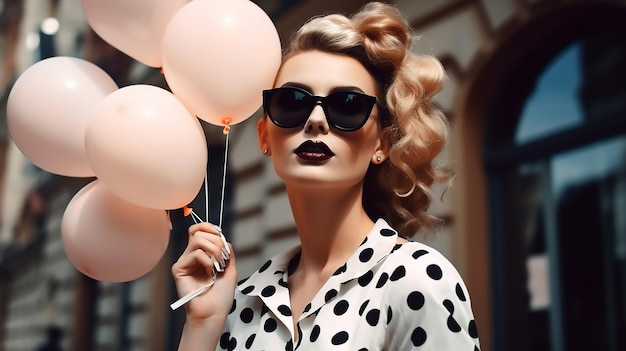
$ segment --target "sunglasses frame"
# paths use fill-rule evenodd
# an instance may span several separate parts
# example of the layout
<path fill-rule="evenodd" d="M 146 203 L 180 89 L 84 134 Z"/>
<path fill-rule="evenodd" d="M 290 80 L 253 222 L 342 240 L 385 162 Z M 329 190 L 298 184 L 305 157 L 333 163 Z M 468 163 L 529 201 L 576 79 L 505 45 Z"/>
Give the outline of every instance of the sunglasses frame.
<path fill-rule="evenodd" d="M 293 128 L 300 127 L 306 124 L 313 110 L 318 104 L 322 106 L 325 116 L 329 125 L 343 132 L 351 132 L 356 131 L 359 129 L 366 123 L 370 116 L 375 105 L 379 102 L 377 97 L 356 91 L 340 91 L 334 92 L 326 96 L 317 96 L 302 88 L 289 86 L 285 86 L 263 91 L 263 106 L 264 112 L 275 125 L 279 127 L 288 129 Z M 287 90 L 300 92 L 304 94 L 315 102 L 312 106 L 303 121 L 295 125 L 287 125 L 278 121 L 273 117 L 269 108 L 269 100 L 272 95 L 278 92 Z M 358 126 L 349 128 L 337 125 L 328 110 L 327 99 L 336 94 L 340 94 L 345 93 L 354 94 L 363 99 L 366 104 L 366 115 Z"/>

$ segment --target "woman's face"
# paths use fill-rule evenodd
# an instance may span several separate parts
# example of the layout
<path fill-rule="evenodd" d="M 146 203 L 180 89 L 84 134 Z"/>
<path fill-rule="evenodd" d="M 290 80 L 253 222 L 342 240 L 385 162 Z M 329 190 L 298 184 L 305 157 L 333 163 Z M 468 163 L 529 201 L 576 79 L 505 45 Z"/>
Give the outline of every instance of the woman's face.
<path fill-rule="evenodd" d="M 276 173 L 288 185 L 332 188 L 341 187 L 360 186 L 370 162 L 378 162 L 377 155 L 383 159 L 385 155 L 378 120 L 378 111 L 376 105 L 365 125 L 356 131 L 344 132 L 330 126 L 320 104 L 314 107 L 305 125 L 293 128 L 282 128 L 277 126 L 266 117 L 260 120 L 258 127 L 260 147 L 269 149 Z M 318 51 L 310 51 L 297 54 L 289 58 L 283 63 L 276 80 L 276 87 L 291 86 L 300 87 L 317 96 L 326 96 L 332 92 L 345 90 L 361 92 L 373 96 L 377 95 L 376 82 L 363 66 L 356 59 L 343 55 L 331 54 Z"/>

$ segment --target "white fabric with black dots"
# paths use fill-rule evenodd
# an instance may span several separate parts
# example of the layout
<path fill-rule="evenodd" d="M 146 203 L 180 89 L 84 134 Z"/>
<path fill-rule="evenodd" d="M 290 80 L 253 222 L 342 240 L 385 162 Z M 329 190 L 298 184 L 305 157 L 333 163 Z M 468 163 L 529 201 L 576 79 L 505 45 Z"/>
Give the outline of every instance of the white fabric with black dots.
<path fill-rule="evenodd" d="M 380 218 L 361 245 L 345 264 L 334 273 L 306 307 L 297 324 L 299 330 L 293 331 L 289 293 L 287 282 L 290 271 L 299 260 L 300 246 L 272 258 L 250 277 L 238 284 L 234 302 L 218 346 L 217 350 L 338 350 L 361 351 L 388 350 L 479 351 L 479 341 L 468 292 L 458 272 L 445 257 L 431 247 L 415 242 L 397 244 L 397 232 Z"/>

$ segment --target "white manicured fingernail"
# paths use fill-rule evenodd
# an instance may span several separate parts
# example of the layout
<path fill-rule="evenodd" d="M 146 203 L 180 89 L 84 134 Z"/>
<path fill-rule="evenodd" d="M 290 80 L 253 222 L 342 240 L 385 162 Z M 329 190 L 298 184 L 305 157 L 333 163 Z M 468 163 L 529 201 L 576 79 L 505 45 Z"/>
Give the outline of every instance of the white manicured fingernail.
<path fill-rule="evenodd" d="M 229 246 L 227 241 L 224 235 L 220 232 L 221 237 L 224 244 L 224 248 L 226 249 L 228 254 L 230 255 L 231 254 Z"/>
<path fill-rule="evenodd" d="M 215 258 L 216 257 L 211 256 L 211 258 L 213 262 L 214 267 L 216 271 L 221 273 L 222 272 L 225 270 L 223 269 Z"/>
<path fill-rule="evenodd" d="M 230 260 L 230 255 L 224 246 L 221 251 L 222 251 L 222 254 L 225 260 Z"/>

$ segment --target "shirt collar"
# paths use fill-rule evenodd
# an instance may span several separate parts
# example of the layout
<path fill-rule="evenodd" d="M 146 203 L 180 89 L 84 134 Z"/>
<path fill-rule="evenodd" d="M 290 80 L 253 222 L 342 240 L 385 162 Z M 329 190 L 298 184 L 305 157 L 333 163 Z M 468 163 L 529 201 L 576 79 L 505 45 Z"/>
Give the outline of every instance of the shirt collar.
<path fill-rule="evenodd" d="M 310 306 L 306 308 L 303 317 L 319 308 L 340 291 L 341 285 L 353 279 L 360 277 L 366 273 L 392 252 L 396 244 L 398 235 L 396 231 L 392 229 L 384 219 L 378 219 L 362 243 L 352 255 L 329 279 L 313 299 Z M 302 247 L 298 246 L 292 249 L 277 255 L 268 260 L 259 270 L 238 284 L 238 290 L 244 295 L 261 297 L 268 308 L 272 309 L 280 304 L 288 303 L 289 295 L 287 284 L 289 265 L 300 252 Z M 271 285 L 277 289 L 270 300 L 263 296 L 263 290 Z"/>

